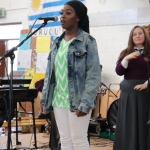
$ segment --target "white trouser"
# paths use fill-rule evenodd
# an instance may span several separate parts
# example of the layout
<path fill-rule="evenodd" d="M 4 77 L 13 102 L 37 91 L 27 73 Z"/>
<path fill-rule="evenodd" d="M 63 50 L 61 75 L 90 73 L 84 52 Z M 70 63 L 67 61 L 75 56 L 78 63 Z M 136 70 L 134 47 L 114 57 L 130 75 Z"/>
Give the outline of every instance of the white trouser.
<path fill-rule="evenodd" d="M 66 108 L 62 108 L 54 107 L 54 113 L 55 117 L 59 132 L 60 135 L 61 147 L 62 150 L 90 150 L 90 148 L 89 143 L 87 138 L 87 134 L 89 123 L 90 118 L 91 114 L 91 110 L 90 113 L 83 117 L 77 117 L 75 114 L 75 112 L 70 112 L 70 109 Z"/>

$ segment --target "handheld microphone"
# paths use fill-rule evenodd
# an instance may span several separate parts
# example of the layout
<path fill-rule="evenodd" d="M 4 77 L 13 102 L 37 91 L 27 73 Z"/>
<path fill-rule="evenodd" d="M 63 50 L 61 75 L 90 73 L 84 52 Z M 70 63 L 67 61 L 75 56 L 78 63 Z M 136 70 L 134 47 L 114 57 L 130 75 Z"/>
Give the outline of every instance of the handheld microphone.
<path fill-rule="evenodd" d="M 38 18 L 38 20 L 51 21 L 57 22 L 58 21 L 58 17 L 56 16 L 52 17 L 48 17 L 42 18 Z"/>

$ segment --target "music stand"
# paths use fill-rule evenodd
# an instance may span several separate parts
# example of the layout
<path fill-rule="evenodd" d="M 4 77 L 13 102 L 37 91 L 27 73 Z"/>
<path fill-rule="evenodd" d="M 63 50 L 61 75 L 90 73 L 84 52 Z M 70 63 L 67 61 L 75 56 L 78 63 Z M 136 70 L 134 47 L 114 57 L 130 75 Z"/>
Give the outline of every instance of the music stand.
<path fill-rule="evenodd" d="M 18 87 L 18 88 L 22 85 L 25 84 L 29 84 L 30 85 L 32 79 L 13 79 L 12 82 L 13 85 L 20 85 L 20 86 L 13 86 L 13 88 L 17 88 Z M 9 80 L 7 79 L 1 79 L 0 81 L 0 85 L 3 86 L 4 85 L 8 85 L 9 87 Z M 30 88 L 28 87 L 21 87 L 24 88 Z M 2 87 L 2 88 L 6 88 L 4 87 L 6 86 Z"/>
<path fill-rule="evenodd" d="M 29 87 L 25 87 L 19 86 L 20 85 L 26 84 L 30 85 L 31 81 L 31 79 L 13 79 L 12 82 L 13 86 L 14 85 L 18 85 L 17 87 L 14 86 L 13 89 L 13 95 L 15 106 L 16 112 L 15 116 L 16 114 L 16 145 L 20 145 L 22 143 L 18 141 L 18 125 L 17 116 L 19 111 L 17 111 L 17 103 L 18 101 L 20 105 L 20 102 L 24 102 L 28 101 L 32 103 L 32 113 L 22 112 L 20 113 L 32 114 L 33 116 L 33 127 L 35 144 L 35 148 L 37 148 L 36 137 L 35 119 L 34 110 L 34 98 L 37 97 L 37 90 L 35 89 L 29 89 Z M 0 88 L 0 95 L 1 97 L 5 97 L 5 98 L 8 102 L 9 98 L 9 87 L 7 86 L 8 87 L 4 87 Z M 1 79 L 0 81 L 0 85 L 9 85 L 9 81 L 6 79 Z M 12 115 L 11 118 L 12 120 Z"/>

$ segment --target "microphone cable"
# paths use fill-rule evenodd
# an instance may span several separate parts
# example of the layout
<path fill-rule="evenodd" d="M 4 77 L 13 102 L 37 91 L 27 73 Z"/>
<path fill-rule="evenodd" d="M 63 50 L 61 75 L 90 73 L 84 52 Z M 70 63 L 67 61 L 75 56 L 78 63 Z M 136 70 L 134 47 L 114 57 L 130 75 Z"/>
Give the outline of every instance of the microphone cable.
<path fill-rule="evenodd" d="M 26 37 L 27 38 L 31 32 L 35 24 L 38 19 L 38 17 L 34 22 L 31 28 L 30 29 L 30 30 Z"/>

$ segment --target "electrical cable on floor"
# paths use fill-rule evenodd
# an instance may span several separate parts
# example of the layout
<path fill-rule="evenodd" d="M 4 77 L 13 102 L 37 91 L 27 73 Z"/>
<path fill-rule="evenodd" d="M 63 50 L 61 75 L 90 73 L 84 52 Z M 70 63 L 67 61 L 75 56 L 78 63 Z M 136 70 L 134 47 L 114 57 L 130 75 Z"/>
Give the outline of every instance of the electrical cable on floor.
<path fill-rule="evenodd" d="M 35 150 L 42 149 L 40 150 L 49 149 L 49 146 L 48 145 L 44 145 L 42 146 L 35 148 L 37 149 L 33 148 L 24 147 L 20 148 L 17 148 L 17 150 Z"/>
<path fill-rule="evenodd" d="M 30 149 L 32 138 L 33 134 L 33 130 L 32 132 L 30 142 L 29 147 Z"/>
<path fill-rule="evenodd" d="M 44 143 L 39 141 L 36 142 L 43 143 L 45 145 L 39 146 L 38 145 L 37 149 L 49 148 L 49 142 Z M 35 148 L 25 147 L 22 147 L 18 148 L 15 149 L 19 150 L 35 150 Z M 14 138 L 13 136 L 12 139 L 16 140 L 15 136 Z M 32 135 L 33 135 L 33 134 L 32 133 Z M 31 140 L 30 141 L 31 143 Z M 31 145 L 31 144 L 30 143 L 30 145 Z"/>
<path fill-rule="evenodd" d="M 49 150 L 49 143 L 48 141 L 46 145 L 46 142 L 45 145 L 40 146 L 39 145 L 36 149 L 42 149 L 43 150 L 46 148 L 47 149 L 48 148 Z M 22 150 L 20 149 L 25 150 L 36 150 L 34 149 L 36 148 L 23 147 L 21 148 L 17 148 L 18 150 Z M 44 148 L 44 149 L 43 149 L 43 148 Z"/>

